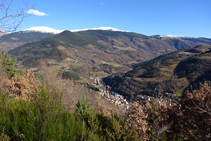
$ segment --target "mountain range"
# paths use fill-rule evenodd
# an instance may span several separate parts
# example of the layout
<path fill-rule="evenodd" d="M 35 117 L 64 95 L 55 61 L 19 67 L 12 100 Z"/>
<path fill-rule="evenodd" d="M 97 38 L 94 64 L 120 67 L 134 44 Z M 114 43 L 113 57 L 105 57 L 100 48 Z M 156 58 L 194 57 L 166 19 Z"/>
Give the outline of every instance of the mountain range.
<path fill-rule="evenodd" d="M 3 50 L 8 51 L 24 44 L 31 42 L 37 41 L 42 39 L 46 37 L 52 36 L 53 35 L 58 34 L 64 31 L 65 30 L 59 30 L 48 27 L 42 26 L 40 27 L 33 27 L 17 32 L 10 33 L 6 32 L 0 31 L 1 42 L 0 46 L 0 50 Z M 101 27 L 99 28 L 86 29 L 76 30 L 70 30 L 71 32 L 75 32 L 91 30 L 101 30 L 118 31 L 122 31 L 120 30 L 115 28 L 109 27 Z"/>
<path fill-rule="evenodd" d="M 80 76 L 82 82 L 88 82 L 89 77 L 98 77 L 102 78 L 110 74 L 119 73 L 125 73 L 133 69 L 136 64 L 145 62 L 161 55 L 164 54 L 181 49 L 190 48 L 199 45 L 211 45 L 211 39 L 205 38 L 179 37 L 159 36 L 161 35 L 148 36 L 141 34 L 131 32 L 119 31 L 113 31 L 118 29 L 108 28 L 101 28 L 101 30 L 97 29 L 85 30 L 76 32 L 72 32 L 67 30 L 60 32 L 62 33 L 56 34 L 47 32 L 43 33 L 39 31 L 32 30 L 32 31 L 27 30 L 16 33 L 18 34 L 27 35 L 31 34 L 35 35 L 35 33 L 47 36 L 49 36 L 40 40 L 22 45 L 9 51 L 9 52 L 13 57 L 17 57 L 19 61 L 17 67 L 30 69 L 35 71 L 39 71 L 40 62 L 44 62 L 50 69 L 56 70 L 55 73 L 60 74 L 66 71 L 73 72 Z M 16 35 L 14 33 L 10 35 Z M 4 35 L 8 37 L 9 35 Z M 2 40 L 4 39 L 2 35 Z"/>

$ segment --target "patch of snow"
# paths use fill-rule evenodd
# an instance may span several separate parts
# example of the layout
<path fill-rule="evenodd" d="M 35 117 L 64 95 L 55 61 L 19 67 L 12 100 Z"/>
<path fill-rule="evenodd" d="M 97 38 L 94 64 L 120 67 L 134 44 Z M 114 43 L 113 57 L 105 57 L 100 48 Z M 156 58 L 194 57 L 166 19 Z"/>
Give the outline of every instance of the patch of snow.
<path fill-rule="evenodd" d="M 198 37 L 192 37 L 182 36 L 170 35 L 160 35 L 160 37 L 164 37 L 175 38 L 200 38 Z"/>
<path fill-rule="evenodd" d="M 49 33 L 58 34 L 64 31 L 65 30 L 59 30 L 47 27 L 43 26 L 39 26 L 41 27 L 33 27 L 23 30 L 24 31 L 28 32 L 26 31 L 30 32 L 31 31 L 38 32 Z"/>
<path fill-rule="evenodd" d="M 11 33 L 0 30 L 0 37 L 7 34 L 9 34 Z"/>
<path fill-rule="evenodd" d="M 128 32 L 126 31 L 120 30 L 115 28 L 109 27 L 102 27 L 98 28 L 85 29 L 77 30 L 79 29 L 71 30 L 69 31 L 74 32 L 85 31 L 90 30 L 104 30 L 115 31 Z"/>
<path fill-rule="evenodd" d="M 38 27 L 37 25 L 36 27 L 32 27 L 24 30 L 22 31 L 28 32 L 35 31 L 33 32 L 38 32 L 49 33 L 58 34 L 64 31 L 65 30 L 59 30 L 43 26 Z M 91 30 L 104 30 L 115 31 L 128 32 L 126 31 L 120 30 L 115 28 L 109 27 L 101 27 L 99 28 L 82 29 L 78 30 L 80 29 L 70 30 L 69 31 L 73 32 L 77 32 Z"/>

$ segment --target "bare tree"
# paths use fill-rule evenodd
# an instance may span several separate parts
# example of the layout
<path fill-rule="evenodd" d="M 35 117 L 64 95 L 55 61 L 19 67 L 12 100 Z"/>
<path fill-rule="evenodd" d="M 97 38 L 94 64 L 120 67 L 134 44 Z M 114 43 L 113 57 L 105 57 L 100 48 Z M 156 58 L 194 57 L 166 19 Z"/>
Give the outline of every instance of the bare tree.
<path fill-rule="evenodd" d="M 1 0 L 0 5 L 0 33 L 4 31 L 7 32 L 11 32 L 15 31 L 24 20 L 26 17 L 31 16 L 27 14 L 27 12 L 29 9 L 29 3 L 23 0 L 18 2 L 20 3 L 18 4 L 14 4 L 14 0 Z M 20 4 L 24 5 L 20 8 L 19 5 Z M 35 6 L 31 6 L 30 9 L 33 9 L 34 7 Z M 16 8 L 13 8 L 14 7 Z"/>

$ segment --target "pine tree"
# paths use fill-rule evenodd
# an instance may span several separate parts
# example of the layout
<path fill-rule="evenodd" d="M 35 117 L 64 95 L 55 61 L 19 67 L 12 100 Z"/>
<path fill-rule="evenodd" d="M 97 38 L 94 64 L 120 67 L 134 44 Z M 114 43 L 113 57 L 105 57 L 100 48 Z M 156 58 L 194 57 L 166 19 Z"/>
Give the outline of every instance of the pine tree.
<path fill-rule="evenodd" d="M 15 68 L 15 66 L 17 62 L 17 58 L 12 59 L 9 54 L 4 52 L 3 50 L 0 55 L 1 62 L 1 66 L 3 69 L 7 74 L 9 78 L 13 77 L 15 74 L 19 75 L 23 73 L 23 71 Z"/>

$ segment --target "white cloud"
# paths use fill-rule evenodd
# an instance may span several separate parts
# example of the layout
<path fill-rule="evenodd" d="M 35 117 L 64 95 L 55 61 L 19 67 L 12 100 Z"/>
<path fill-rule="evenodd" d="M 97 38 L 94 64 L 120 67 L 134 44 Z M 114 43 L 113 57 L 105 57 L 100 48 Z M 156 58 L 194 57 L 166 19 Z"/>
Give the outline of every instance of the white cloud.
<path fill-rule="evenodd" d="M 47 14 L 43 12 L 38 11 L 38 10 L 31 9 L 27 11 L 27 13 L 32 14 L 39 16 L 47 16 Z"/>

